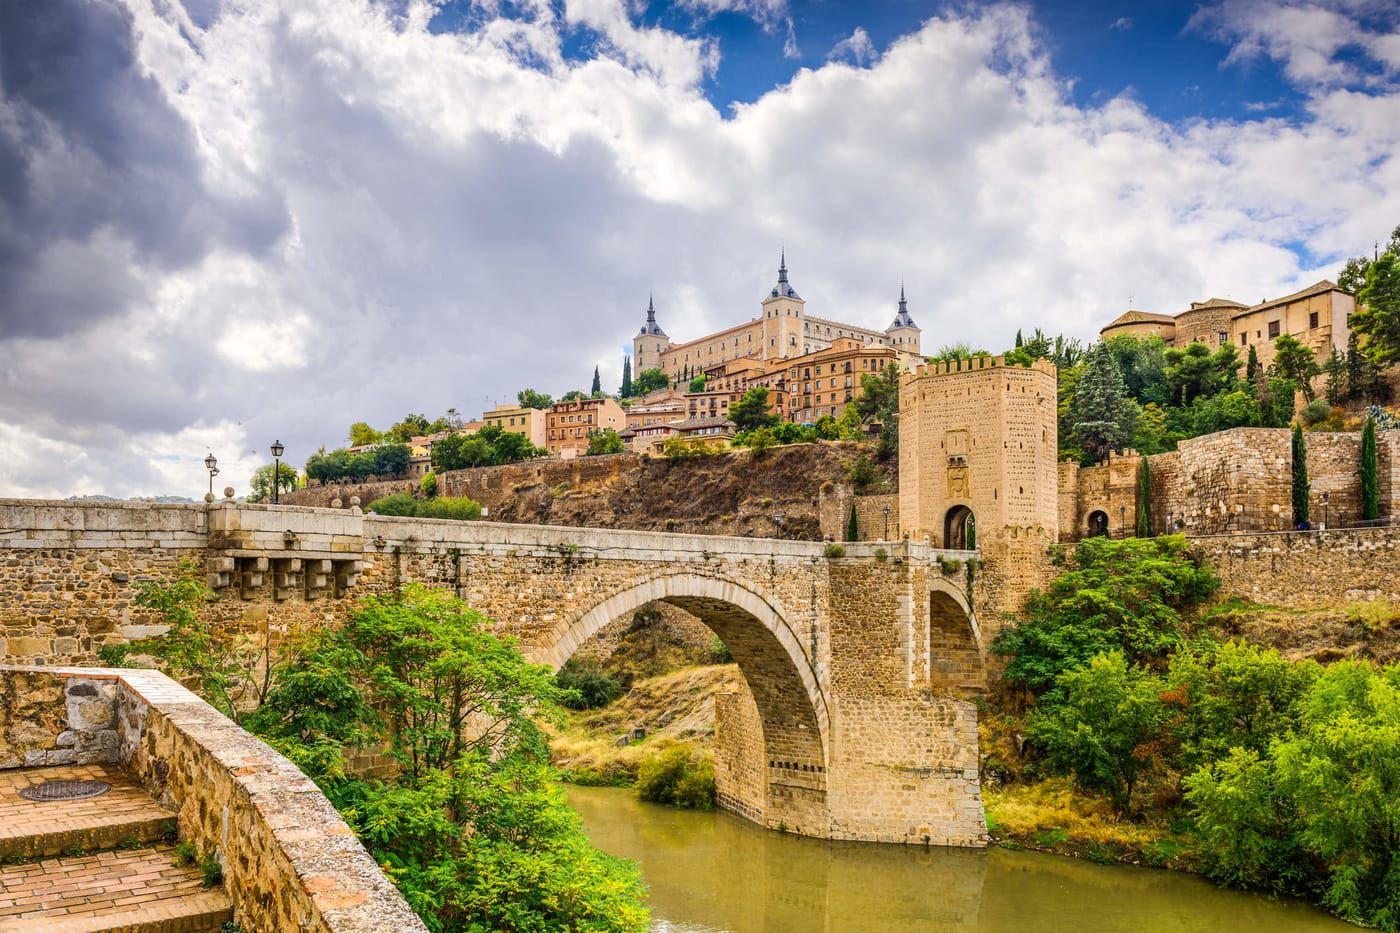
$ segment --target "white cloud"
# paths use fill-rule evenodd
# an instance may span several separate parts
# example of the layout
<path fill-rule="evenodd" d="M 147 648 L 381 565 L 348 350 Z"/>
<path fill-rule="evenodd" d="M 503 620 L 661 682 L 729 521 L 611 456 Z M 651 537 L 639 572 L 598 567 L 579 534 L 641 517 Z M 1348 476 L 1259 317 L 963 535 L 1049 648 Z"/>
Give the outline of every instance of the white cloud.
<path fill-rule="evenodd" d="M 861 27 L 857 27 L 850 36 L 837 42 L 828 53 L 828 60 L 833 61 L 843 59 L 848 59 L 858 67 L 863 67 L 878 60 L 879 54 L 865 29 Z"/>
<path fill-rule="evenodd" d="M 1358 88 L 1338 83 L 1325 61 L 1343 39 L 1316 38 L 1317 64 L 1288 17 L 1230 19 L 1228 39 L 1238 50 L 1247 24 L 1261 54 L 1288 56 L 1289 73 L 1308 97 L 1304 118 L 1163 123 L 1129 98 L 1075 107 L 1020 5 L 936 17 L 883 50 L 810 69 L 731 114 L 715 109 L 698 88 L 719 55 L 713 44 L 641 25 L 620 0 L 570 0 L 557 18 L 546 2 L 518 19 L 482 5 L 470 34 L 430 34 L 422 1 L 392 15 L 368 0 L 246 0 L 193 23 L 162 0 L 131 0 L 140 71 L 190 130 L 193 178 L 149 190 L 132 174 L 121 204 L 194 233 L 202 248 L 147 261 L 120 213 L 85 240 L 64 236 L 58 212 L 26 229 L 55 232 L 34 251 L 32 301 L 53 294 L 89 316 L 51 329 L 9 326 L 37 318 L 0 294 L 0 494 L 203 492 L 201 457 L 212 448 L 240 491 L 274 436 L 286 441 L 291 462 L 340 441 L 352 420 L 389 424 L 407 412 L 478 411 L 528 385 L 554 393 L 587 386 L 595 359 L 612 385 L 653 290 L 662 326 L 677 340 L 752 317 L 773 279 L 780 243 L 810 313 L 883 328 L 892 317 L 901 278 L 929 348 L 960 341 L 1003 350 L 1019 326 L 1090 336 L 1127 303 L 1168 312 L 1212 294 L 1252 301 L 1312 282 L 1394 227 L 1400 206 L 1400 95 L 1372 69 Z M 151 209 L 146 200 L 170 191 L 194 191 L 197 201 L 178 213 Z M 580 35 L 597 38 L 593 58 L 566 61 L 560 49 Z M 1373 17 L 1336 36 L 1370 35 L 1367 48 L 1385 48 Z M 128 142 L 141 143 L 144 126 L 112 113 Z M 1299 243 L 1320 259 L 1306 266 L 1292 249 Z"/>
<path fill-rule="evenodd" d="M 1132 29 L 1134 23 L 1132 17 L 1123 16 L 1116 19 L 1110 23 L 1109 28 L 1115 30 L 1127 31 Z"/>

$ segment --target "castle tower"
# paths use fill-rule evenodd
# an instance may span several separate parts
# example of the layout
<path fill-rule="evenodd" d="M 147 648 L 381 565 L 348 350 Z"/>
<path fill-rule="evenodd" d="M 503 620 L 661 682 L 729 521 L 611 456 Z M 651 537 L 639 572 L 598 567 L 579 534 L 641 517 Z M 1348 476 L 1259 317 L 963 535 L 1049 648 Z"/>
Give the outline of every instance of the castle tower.
<path fill-rule="evenodd" d="M 915 357 L 920 355 L 920 345 L 921 329 L 916 326 L 908 311 L 904 288 L 902 282 L 897 314 L 893 322 L 885 331 L 895 349 Z"/>
<path fill-rule="evenodd" d="M 1056 369 L 1048 360 L 1039 360 L 1029 367 L 1005 364 L 1001 356 L 923 365 L 902 377 L 900 391 L 900 528 L 909 530 L 915 542 L 927 536 L 935 547 L 979 549 L 993 575 L 987 579 L 997 611 L 1018 611 L 1029 588 L 1044 585 L 1047 548 L 1058 541 Z M 987 626 L 994 615 L 981 616 Z"/>
<path fill-rule="evenodd" d="M 781 254 L 777 283 L 762 303 L 762 359 L 782 358 L 803 355 L 803 330 L 805 302 L 796 292 L 789 283 L 784 250 Z"/>
<path fill-rule="evenodd" d="M 653 297 L 649 296 L 646 321 L 639 332 L 634 338 L 633 344 L 634 374 L 643 370 L 661 367 L 663 352 L 671 346 L 670 339 L 657 323 Z"/>

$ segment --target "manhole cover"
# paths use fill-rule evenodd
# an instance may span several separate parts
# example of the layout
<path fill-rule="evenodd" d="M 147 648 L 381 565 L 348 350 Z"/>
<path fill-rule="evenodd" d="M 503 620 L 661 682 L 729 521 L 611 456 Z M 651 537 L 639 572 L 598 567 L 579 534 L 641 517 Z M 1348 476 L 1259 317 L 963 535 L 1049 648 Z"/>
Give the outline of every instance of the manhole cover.
<path fill-rule="evenodd" d="M 20 796 L 28 800 L 44 802 L 49 801 L 83 799 L 103 795 L 111 789 L 111 785 L 98 781 L 72 780 L 74 781 L 51 781 L 38 785 L 31 785 L 19 791 Z"/>

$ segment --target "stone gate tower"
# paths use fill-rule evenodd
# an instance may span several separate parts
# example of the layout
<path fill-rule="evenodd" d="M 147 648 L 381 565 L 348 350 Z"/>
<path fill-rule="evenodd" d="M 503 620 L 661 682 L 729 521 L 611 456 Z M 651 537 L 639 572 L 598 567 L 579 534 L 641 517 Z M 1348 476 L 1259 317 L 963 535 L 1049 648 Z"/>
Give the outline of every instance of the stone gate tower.
<path fill-rule="evenodd" d="M 903 377 L 900 392 L 900 525 L 915 541 L 927 536 L 936 547 L 980 549 L 994 578 L 986 581 L 1000 611 L 1017 610 L 1029 588 L 1043 584 L 1047 547 L 1058 540 L 1056 369 L 1048 360 L 1039 360 L 1029 367 L 1005 363 L 999 356 L 924 365 Z M 984 626 L 991 627 L 997 613 L 984 615 Z"/>

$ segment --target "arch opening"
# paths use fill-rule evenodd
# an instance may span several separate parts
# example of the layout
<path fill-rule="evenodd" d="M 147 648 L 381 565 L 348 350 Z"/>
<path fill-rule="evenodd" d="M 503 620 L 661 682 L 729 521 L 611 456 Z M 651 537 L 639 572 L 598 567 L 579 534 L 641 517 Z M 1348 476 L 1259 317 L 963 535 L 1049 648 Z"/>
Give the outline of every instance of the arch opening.
<path fill-rule="evenodd" d="M 985 660 L 976 621 L 969 608 L 958 598 L 940 589 L 932 589 L 928 595 L 929 641 L 929 683 L 931 688 L 965 698 L 983 693 L 986 685 Z"/>
<path fill-rule="evenodd" d="M 976 548 L 976 537 L 975 516 L 971 509 L 964 505 L 958 505 L 949 509 L 945 516 L 943 541 L 945 548 L 959 550 Z"/>
<path fill-rule="evenodd" d="M 1090 512 L 1086 521 L 1086 536 L 1091 537 L 1108 536 L 1109 522 L 1107 513 L 1101 509 Z"/>
<path fill-rule="evenodd" d="M 609 622 L 655 600 L 671 604 L 694 616 L 725 643 L 746 684 L 753 703 L 747 712 L 739 707 L 746 697 L 717 698 L 717 715 L 720 700 L 734 700 L 736 727 L 756 729 L 761 736 L 743 735 L 721 738 L 717 731 L 717 760 L 722 747 L 744 748 L 742 768 L 717 768 L 717 788 L 722 806 L 770 827 L 780 826 L 802 834 L 825 835 L 828 829 L 826 748 L 829 729 L 826 701 L 798 635 L 783 615 L 767 601 L 746 588 L 718 578 L 684 574 L 656 578 L 616 594 L 553 631 L 543 659 L 557 668 Z"/>

